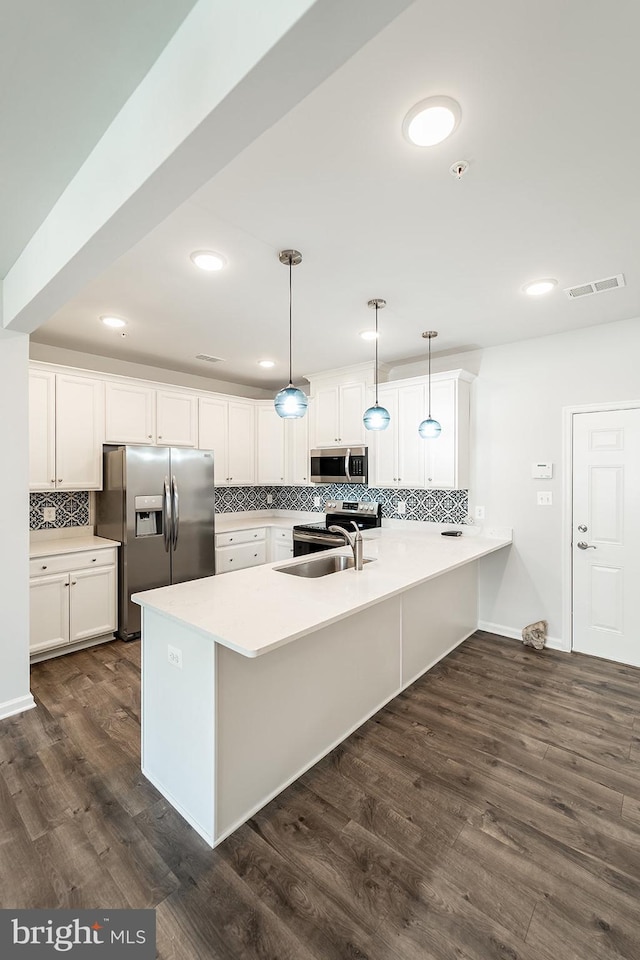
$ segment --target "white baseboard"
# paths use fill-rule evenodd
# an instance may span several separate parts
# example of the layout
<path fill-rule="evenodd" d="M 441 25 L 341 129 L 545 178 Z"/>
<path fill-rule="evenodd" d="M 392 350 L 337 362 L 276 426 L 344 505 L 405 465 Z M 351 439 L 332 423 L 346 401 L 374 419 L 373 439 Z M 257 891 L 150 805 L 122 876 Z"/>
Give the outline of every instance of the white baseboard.
<path fill-rule="evenodd" d="M 478 621 L 478 629 L 512 639 L 522 640 L 522 630 L 504 625 L 483 621 Z M 557 650 L 564 652 L 570 652 L 570 647 L 562 638 L 547 637 L 545 645 L 547 648 Z"/>
<path fill-rule="evenodd" d="M 36 704 L 33 696 L 29 693 L 28 695 L 10 700 L 0 704 L 0 720 L 5 719 L 9 717 L 26 711 L 30 709 L 35 708 Z"/>

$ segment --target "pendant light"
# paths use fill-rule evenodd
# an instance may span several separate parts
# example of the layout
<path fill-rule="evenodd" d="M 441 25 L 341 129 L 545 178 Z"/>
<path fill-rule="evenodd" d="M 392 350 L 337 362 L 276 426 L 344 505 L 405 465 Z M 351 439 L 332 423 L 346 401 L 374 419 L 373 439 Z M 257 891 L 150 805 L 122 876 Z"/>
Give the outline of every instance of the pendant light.
<path fill-rule="evenodd" d="M 386 300 L 377 298 L 370 300 L 367 304 L 369 308 L 375 308 L 375 401 L 374 405 L 366 410 L 363 415 L 363 424 L 367 430 L 376 431 L 381 431 L 386 429 L 389 425 L 390 419 L 390 415 L 387 409 L 379 405 L 378 400 L 378 310 L 383 309 L 386 305 Z"/>
<path fill-rule="evenodd" d="M 441 424 L 431 416 L 431 340 L 438 336 L 437 331 L 426 331 L 422 333 L 422 337 L 428 339 L 429 348 L 428 349 L 428 417 L 420 423 L 418 430 L 420 437 L 424 439 L 434 439 L 440 436 L 441 430 Z"/>
<path fill-rule="evenodd" d="M 301 263 L 302 255 L 298 250 L 282 250 L 278 255 L 279 261 L 283 264 L 289 266 L 289 381 L 288 386 L 279 391 L 274 399 L 275 412 L 281 417 L 289 419 L 302 418 L 306 413 L 308 402 L 308 398 L 303 391 L 295 387 L 292 382 L 292 267 Z"/>

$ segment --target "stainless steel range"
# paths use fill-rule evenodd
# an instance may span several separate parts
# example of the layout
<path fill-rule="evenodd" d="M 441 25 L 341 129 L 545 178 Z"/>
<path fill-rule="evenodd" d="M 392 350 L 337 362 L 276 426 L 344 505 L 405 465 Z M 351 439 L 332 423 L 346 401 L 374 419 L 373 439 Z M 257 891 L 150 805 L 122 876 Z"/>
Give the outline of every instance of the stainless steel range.
<path fill-rule="evenodd" d="M 325 503 L 325 523 L 294 525 L 293 530 L 293 556 L 299 557 L 345 545 L 345 539 L 338 533 L 329 532 L 329 526 L 340 526 L 352 532 L 352 521 L 362 530 L 380 527 L 382 523 L 381 504 L 373 501 L 352 501 L 332 500 Z"/>

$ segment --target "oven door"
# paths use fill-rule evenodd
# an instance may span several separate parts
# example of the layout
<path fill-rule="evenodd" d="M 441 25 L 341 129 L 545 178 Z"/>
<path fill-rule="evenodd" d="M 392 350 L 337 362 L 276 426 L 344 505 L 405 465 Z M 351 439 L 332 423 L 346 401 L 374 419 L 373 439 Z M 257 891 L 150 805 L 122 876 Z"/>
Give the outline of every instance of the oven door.
<path fill-rule="evenodd" d="M 310 454 L 310 477 L 312 482 L 319 483 L 341 483 L 366 484 L 368 471 L 368 452 L 367 447 L 356 447 L 313 449 Z"/>
<path fill-rule="evenodd" d="M 301 557 L 342 546 L 345 539 L 336 536 L 310 533 L 303 531 L 297 531 L 293 530 L 293 557 Z"/>

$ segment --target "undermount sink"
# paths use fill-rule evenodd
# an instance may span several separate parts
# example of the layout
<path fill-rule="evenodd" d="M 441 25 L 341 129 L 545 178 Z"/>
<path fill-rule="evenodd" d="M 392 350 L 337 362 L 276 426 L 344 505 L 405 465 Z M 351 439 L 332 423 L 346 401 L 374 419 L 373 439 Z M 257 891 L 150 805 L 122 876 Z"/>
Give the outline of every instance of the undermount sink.
<path fill-rule="evenodd" d="M 274 567 L 275 571 L 306 578 L 317 578 L 349 569 L 353 569 L 355 565 L 353 557 L 347 556 L 334 555 L 330 556 L 323 556 L 280 567 Z M 374 561 L 371 559 L 363 558 L 363 565 Z"/>

